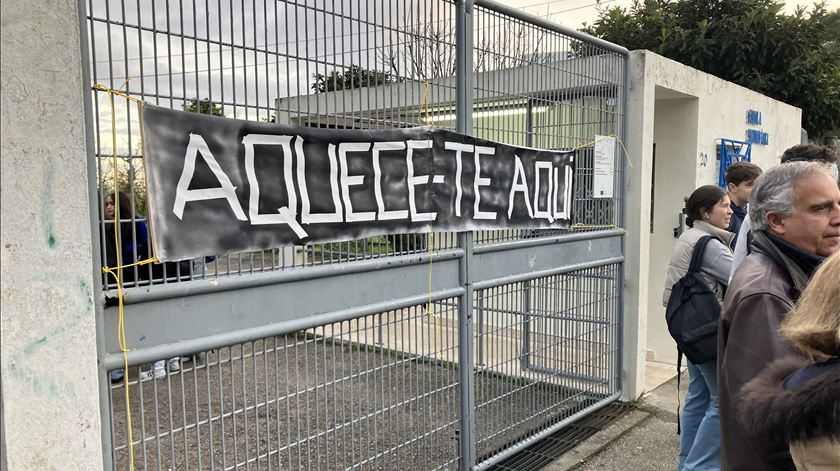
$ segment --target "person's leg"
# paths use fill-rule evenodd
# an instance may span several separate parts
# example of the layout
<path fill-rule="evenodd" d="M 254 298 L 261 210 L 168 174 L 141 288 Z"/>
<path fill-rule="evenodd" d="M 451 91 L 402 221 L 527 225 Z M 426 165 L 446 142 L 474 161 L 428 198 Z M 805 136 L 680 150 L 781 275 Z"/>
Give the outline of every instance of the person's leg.
<path fill-rule="evenodd" d="M 124 370 L 122 369 L 117 369 L 119 370 L 114 370 L 110 372 L 110 381 L 113 383 L 117 383 L 121 382 L 124 378 Z"/>
<path fill-rule="evenodd" d="M 708 406 L 698 428 L 694 443 L 689 454 L 684 463 L 684 470 L 689 471 L 703 471 L 720 470 L 721 464 L 721 449 L 720 428 L 719 407 L 717 385 L 716 360 L 695 366 L 701 373 L 709 392 Z"/>
<path fill-rule="evenodd" d="M 687 367 L 689 375 L 689 385 L 681 414 L 680 450 L 678 470 L 684 469 L 685 462 L 693 447 L 698 430 L 703 419 L 709 402 L 709 390 L 701 372 L 694 364 L 686 360 Z"/>
<path fill-rule="evenodd" d="M 156 361 L 151 369 L 147 371 L 140 371 L 139 376 L 140 380 L 143 381 L 151 380 L 152 378 L 157 379 L 166 378 L 165 360 L 160 360 Z"/>

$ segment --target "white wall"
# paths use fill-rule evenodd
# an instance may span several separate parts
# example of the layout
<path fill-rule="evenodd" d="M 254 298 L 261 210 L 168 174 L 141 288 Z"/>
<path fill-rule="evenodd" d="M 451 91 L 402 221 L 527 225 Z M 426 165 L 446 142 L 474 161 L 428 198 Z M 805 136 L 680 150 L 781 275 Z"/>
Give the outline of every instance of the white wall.
<path fill-rule="evenodd" d="M 699 99 L 698 120 L 699 124 L 694 166 L 698 167 L 696 185 L 717 184 L 717 162 L 715 158 L 716 139 L 724 137 L 745 141 L 747 128 L 759 129 L 769 133 L 769 142 L 767 146 L 752 144 L 752 161 L 765 169 L 779 163 L 779 159 L 784 150 L 800 142 L 801 110 L 797 108 L 737 85 L 647 51 L 635 51 L 633 55 L 639 55 L 649 64 L 647 80 L 652 80 L 657 87 L 695 97 Z M 749 109 L 762 111 L 763 121 L 761 126 L 748 125 L 746 117 Z M 706 153 L 709 159 L 706 167 L 699 167 L 700 153 Z"/>
<path fill-rule="evenodd" d="M 84 101 L 89 91 L 82 79 L 78 3 L 74 0 L 35 2 L 23 0 L 2 0 L 2 33 L 0 120 L 2 126 L 0 203 L 2 207 L 0 280 L 1 326 L 2 415 L 0 422 L 3 449 L 0 468 L 14 470 L 74 469 L 82 470 L 101 469 L 103 465 L 97 368 L 93 264 L 86 154 Z"/>
<path fill-rule="evenodd" d="M 694 188 L 697 172 L 694 166 L 686 164 L 693 161 L 698 139 L 698 122 L 699 100 L 695 98 L 668 98 L 655 100 L 654 109 L 654 130 L 655 158 L 653 181 L 653 233 L 649 233 L 650 241 L 649 292 L 647 352 L 647 357 L 656 361 L 676 362 L 676 349 L 673 341 L 668 334 L 661 302 L 665 279 L 665 271 L 661 267 L 667 267 L 674 243 L 674 228 L 679 226 L 679 215 L 684 205 L 684 197 L 689 195 Z"/>
<path fill-rule="evenodd" d="M 631 55 L 630 80 L 630 106 L 628 110 L 628 151 L 638 168 L 628 169 L 628 176 L 642 183 L 628 189 L 627 225 L 628 229 L 627 262 L 628 278 L 639 273 L 638 287 L 647 286 L 647 294 L 637 293 L 625 286 L 625 335 L 636 334 L 645 339 L 643 348 L 625 348 L 625 374 L 644 375 L 643 366 L 631 365 L 634 360 L 641 365 L 648 354 L 656 361 L 675 362 L 676 351 L 664 325 L 664 309 L 660 303 L 667 262 L 674 245 L 672 229 L 676 224 L 676 214 L 682 206 L 682 198 L 701 185 L 717 183 L 716 138 L 746 139 L 746 128 L 760 129 L 769 133 L 769 146 L 753 145 L 752 161 L 765 169 L 777 163 L 782 152 L 800 141 L 801 113 L 799 109 L 646 51 L 633 51 Z M 650 185 L 644 186 L 645 178 L 650 178 L 650 162 L 655 141 L 657 150 L 656 169 L 655 233 L 650 236 L 649 223 Z M 746 116 L 749 109 L 762 111 L 763 126 L 747 125 Z M 632 244 L 629 240 L 636 236 L 649 239 L 647 243 Z M 684 131 L 696 114 L 696 127 L 690 131 Z M 634 303 L 638 303 L 638 312 L 632 309 Z M 702 154 L 708 158 L 703 166 Z"/>

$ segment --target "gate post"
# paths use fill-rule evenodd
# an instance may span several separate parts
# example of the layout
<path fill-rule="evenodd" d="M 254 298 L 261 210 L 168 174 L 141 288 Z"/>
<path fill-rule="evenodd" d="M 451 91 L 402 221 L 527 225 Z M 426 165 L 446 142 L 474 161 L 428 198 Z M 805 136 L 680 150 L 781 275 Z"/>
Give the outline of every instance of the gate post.
<path fill-rule="evenodd" d="M 56 469 L 103 469 L 99 382 L 104 380 L 97 367 L 96 318 L 100 273 L 99 258 L 92 255 L 99 244 L 92 231 L 91 189 L 96 185 L 88 159 L 89 142 L 86 124 L 90 87 L 86 72 L 90 66 L 84 53 L 85 2 L 72 0 L 37 2 L 5 0 L 2 13 L 2 118 L 2 220 L 0 282 L 2 341 L 0 345 L 0 403 L 0 469 L 27 470 Z"/>
<path fill-rule="evenodd" d="M 471 470 L 476 463 L 474 368 L 472 344 L 473 340 L 473 290 L 471 280 L 470 267 L 473 251 L 473 232 L 466 231 L 458 234 L 458 245 L 465 251 L 459 262 L 459 283 L 466 289 L 459 299 L 459 322 L 458 326 L 459 342 L 460 419 L 459 450 L 459 470 Z M 458 0 L 456 14 L 456 131 L 465 134 L 471 134 L 472 129 L 473 88 L 472 51 L 472 24 L 473 0 Z"/>

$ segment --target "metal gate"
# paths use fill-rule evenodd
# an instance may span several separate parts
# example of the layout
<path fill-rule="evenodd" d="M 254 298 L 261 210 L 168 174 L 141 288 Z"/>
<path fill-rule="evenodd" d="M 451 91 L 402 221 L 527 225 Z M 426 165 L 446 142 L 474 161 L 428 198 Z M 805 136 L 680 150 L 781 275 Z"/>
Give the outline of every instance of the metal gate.
<path fill-rule="evenodd" d="M 627 50 L 487 1 L 415 0 L 79 0 L 88 17 L 84 33 L 91 81 L 158 105 L 243 119 L 332 128 L 373 129 L 427 125 L 441 127 L 504 143 L 550 149 L 578 149 L 573 228 L 566 230 L 521 230 L 393 235 L 354 241 L 288 247 L 184 262 L 133 266 L 122 271 L 124 314 L 119 315 L 116 281 L 103 276 L 98 326 L 103 378 L 101 392 L 106 467 L 120 469 L 270 469 L 484 469 L 577 418 L 618 398 L 620 390 L 620 338 L 623 247 L 622 212 L 622 152 L 615 170 L 614 197 L 596 199 L 592 193 L 594 135 L 623 135 L 627 87 Z M 123 97 L 91 91 L 92 175 L 98 182 L 99 259 L 103 265 L 120 252 L 124 264 L 149 257 L 145 223 L 145 186 L 136 107 Z M 118 336 L 125 331 L 127 372 Z M 118 223 L 113 222 L 113 206 L 120 206 Z"/>

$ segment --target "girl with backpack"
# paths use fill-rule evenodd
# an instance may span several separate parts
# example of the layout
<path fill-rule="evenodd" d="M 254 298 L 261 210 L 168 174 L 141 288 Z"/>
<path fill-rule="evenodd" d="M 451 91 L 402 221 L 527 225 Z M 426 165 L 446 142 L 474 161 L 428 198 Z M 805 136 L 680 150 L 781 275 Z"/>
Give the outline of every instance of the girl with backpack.
<path fill-rule="evenodd" d="M 718 314 L 728 280 L 732 261 L 731 241 L 734 235 L 726 230 L 732 215 L 729 198 L 725 190 L 712 184 L 697 189 L 687 198 L 684 212 L 688 229 L 682 233 L 677 241 L 669 263 L 662 305 L 668 306 L 673 286 L 688 274 L 695 246 L 703 237 L 710 236 L 710 240 L 706 243 L 699 261 L 699 273 L 718 303 L 715 307 Z M 718 406 L 716 359 L 696 364 L 688 359 L 689 385 L 681 417 L 680 451 L 678 470 L 720 470 L 720 424 Z"/>

